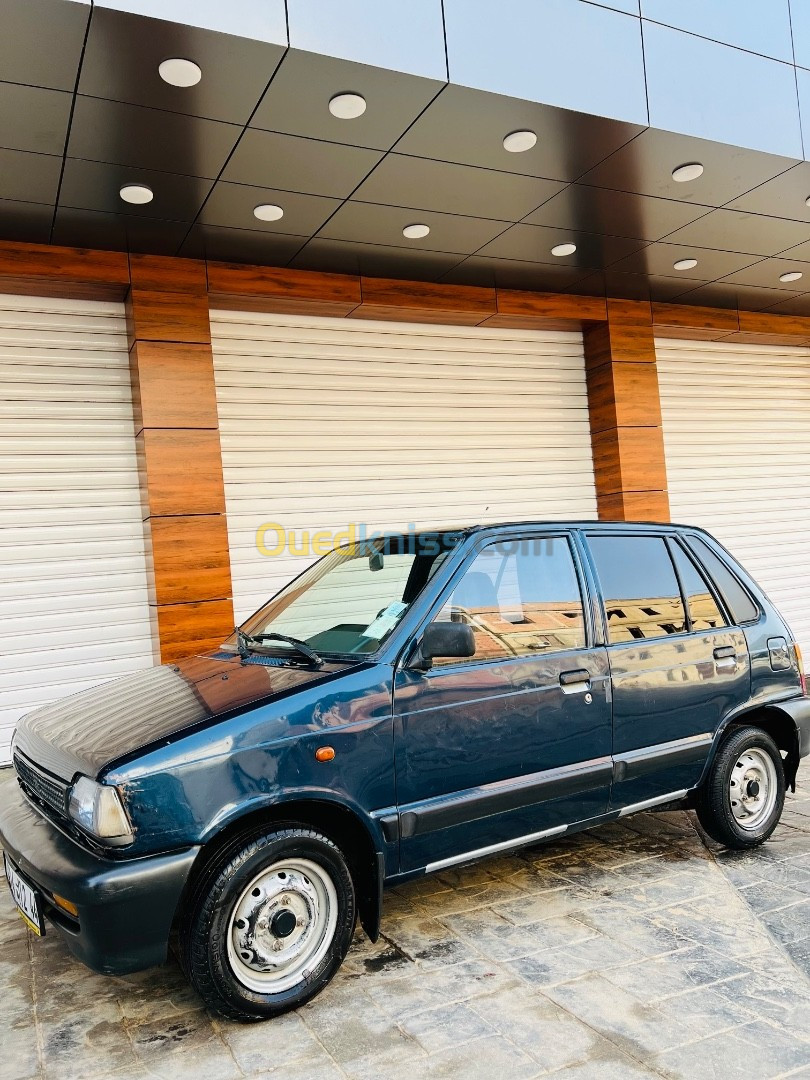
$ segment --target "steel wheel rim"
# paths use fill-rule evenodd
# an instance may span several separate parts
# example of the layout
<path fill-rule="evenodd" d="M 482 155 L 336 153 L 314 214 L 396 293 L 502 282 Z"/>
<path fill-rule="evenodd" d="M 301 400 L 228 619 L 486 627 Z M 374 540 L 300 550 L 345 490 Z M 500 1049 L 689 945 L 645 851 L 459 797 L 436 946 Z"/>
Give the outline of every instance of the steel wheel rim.
<path fill-rule="evenodd" d="M 307 978 L 323 960 L 334 938 L 338 916 L 338 897 L 332 878 L 323 867 L 309 859 L 283 859 L 262 870 L 244 889 L 231 910 L 227 931 L 227 954 L 232 973 L 242 985 L 259 994 L 281 993 L 294 987 Z"/>
<path fill-rule="evenodd" d="M 729 784 L 729 796 L 732 813 L 737 824 L 746 831 L 756 830 L 770 816 L 776 803 L 778 789 L 776 767 L 770 755 L 765 751 L 757 747 L 751 747 L 739 755 L 732 769 Z"/>

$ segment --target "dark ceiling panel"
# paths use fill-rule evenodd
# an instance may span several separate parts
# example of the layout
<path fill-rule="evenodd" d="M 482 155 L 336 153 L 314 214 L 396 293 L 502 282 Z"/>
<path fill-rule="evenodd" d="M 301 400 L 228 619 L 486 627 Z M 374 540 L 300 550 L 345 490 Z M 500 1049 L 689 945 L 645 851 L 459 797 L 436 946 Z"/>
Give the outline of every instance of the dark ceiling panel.
<path fill-rule="evenodd" d="M 562 189 L 562 182 L 406 156 L 392 153 L 387 156 L 354 194 L 354 198 L 364 201 L 516 222 Z"/>
<path fill-rule="evenodd" d="M 287 46 L 286 10 L 285 0 L 197 0 L 193 2 L 189 0 L 94 0 L 95 8 L 108 8 L 136 13 L 141 16 L 172 20 L 228 34 Z"/>
<path fill-rule="evenodd" d="M 810 196 L 810 164 L 802 163 L 731 202 L 728 208 L 761 214 L 770 215 L 777 213 L 782 217 L 800 221 L 810 222 L 810 207 L 805 203 Z"/>
<path fill-rule="evenodd" d="M 219 182 L 214 188 L 199 216 L 199 221 L 204 224 L 260 233 L 265 232 L 297 235 L 307 238 L 317 231 L 341 204 L 340 200 L 286 191 Z M 273 204 L 281 207 L 285 215 L 279 220 L 265 222 L 255 219 L 253 209 L 260 204 Z"/>
<path fill-rule="evenodd" d="M 521 224 L 516 224 L 476 253 L 481 256 L 510 259 L 570 267 L 598 269 L 618 261 L 644 245 L 639 241 L 627 238 L 586 233 Z M 550 253 L 553 246 L 573 241 L 578 249 L 572 254 L 558 259 Z"/>
<path fill-rule="evenodd" d="M 209 120 L 89 97 L 77 96 L 68 148 L 68 156 L 213 179 L 217 177 L 240 134 L 240 127 Z"/>
<path fill-rule="evenodd" d="M 659 242 L 644 248 L 615 264 L 612 269 L 620 273 L 638 273 L 661 277 L 669 277 L 683 281 L 682 291 L 691 287 L 690 281 L 709 281 L 740 270 L 758 260 L 757 255 L 752 255 Z M 684 271 L 675 271 L 673 264 L 677 261 L 687 258 L 697 259 L 698 266 Z"/>
<path fill-rule="evenodd" d="M 761 184 L 796 164 L 796 160 L 654 129 L 649 129 L 580 179 L 583 183 L 658 197 L 676 199 L 705 205 L 720 206 Z M 697 161 L 704 165 L 704 174 L 694 182 L 678 183 L 672 179 L 671 173 L 678 165 Z"/>
<path fill-rule="evenodd" d="M 625 236 L 653 242 L 709 212 L 711 208 L 674 200 L 635 195 L 616 190 L 574 184 L 569 186 L 525 219 L 523 223 L 584 230 L 590 232 Z"/>
<path fill-rule="evenodd" d="M 380 160 L 383 154 L 377 151 L 256 130 L 246 130 L 221 178 L 225 181 L 345 199 Z"/>
<path fill-rule="evenodd" d="M 810 316 L 810 292 L 808 292 L 781 302 L 766 309 L 769 313 L 787 315 Z"/>
<path fill-rule="evenodd" d="M 423 250 L 469 254 L 479 248 L 508 227 L 508 222 L 445 214 L 351 201 L 344 204 L 318 234 L 325 238 L 394 247 L 409 250 Z M 411 240 L 403 237 L 403 228 L 416 222 L 430 227 L 430 234 L 424 238 Z"/>
<path fill-rule="evenodd" d="M 644 274 L 618 272 L 612 267 L 597 274 L 581 280 L 566 291 L 589 295 L 600 295 L 604 294 L 623 299 L 662 302 L 669 302 L 683 292 L 684 284 L 695 285 L 694 281 L 685 283 L 681 280 L 664 276 L 658 277 L 650 277 Z"/>
<path fill-rule="evenodd" d="M 735 273 L 727 275 L 723 278 L 723 282 L 748 286 L 791 292 L 802 291 L 810 289 L 810 267 L 780 258 L 770 258 L 759 262 Z M 784 283 L 779 280 L 780 276 L 789 272 L 800 272 L 804 274 L 800 282 Z"/>
<path fill-rule="evenodd" d="M 216 260 L 278 266 L 285 266 L 290 259 L 308 240 L 308 236 L 254 231 L 195 224 L 178 254 L 186 257 L 201 258 L 205 257 Z"/>
<path fill-rule="evenodd" d="M 442 280 L 452 284 L 521 289 L 527 290 L 554 291 L 564 290 L 591 273 L 580 268 L 523 262 L 518 260 L 499 259 L 471 256 L 445 274 Z"/>
<path fill-rule="evenodd" d="M 188 223 L 132 217 L 61 206 L 57 211 L 52 238 L 53 244 L 166 255 L 175 255 L 189 228 Z"/>
<path fill-rule="evenodd" d="M 65 165 L 59 200 L 61 206 L 109 212 L 135 218 L 170 219 L 189 222 L 194 220 L 212 186 L 212 181 L 195 177 L 133 169 L 127 166 L 67 158 Z M 130 205 L 121 200 L 119 192 L 124 184 L 140 183 L 149 186 L 155 195 L 151 203 L 141 205 Z"/>
<path fill-rule="evenodd" d="M 810 262 L 810 241 L 805 241 L 800 244 L 784 249 L 778 253 L 782 259 L 791 261 L 806 262 Z"/>
<path fill-rule="evenodd" d="M 426 250 L 410 252 L 401 248 L 353 243 L 316 237 L 310 241 L 290 263 L 290 267 L 328 272 L 352 274 L 364 274 L 369 276 L 430 281 L 437 281 L 460 259 L 460 255 Z"/>
<path fill-rule="evenodd" d="M 791 221 L 733 210 L 719 209 L 666 237 L 668 243 L 686 246 L 692 245 L 764 256 L 773 255 L 810 239 L 810 224 Z"/>
<path fill-rule="evenodd" d="M 230 36 L 212 31 L 96 7 L 93 14 L 81 71 L 79 91 L 83 95 L 114 100 L 244 125 L 259 101 L 284 52 L 280 45 Z M 202 78 L 196 86 L 180 89 L 161 80 L 158 69 L 161 62 L 174 56 L 194 61 L 202 69 Z"/>
<path fill-rule="evenodd" d="M 573 181 L 643 130 L 642 126 L 614 121 L 456 86 L 450 84 L 395 146 L 399 153 L 566 181 Z M 503 148 L 503 138 L 518 129 L 532 129 L 538 136 L 536 147 L 524 153 L 510 153 Z"/>
<path fill-rule="evenodd" d="M 59 157 L 27 153 L 20 151 L 0 149 L 0 199 L 19 200 L 24 202 L 55 203 L 62 163 Z"/>
<path fill-rule="evenodd" d="M 33 243 L 48 243 L 53 217 L 53 207 L 48 205 L 0 199 L 0 239 Z"/>
<path fill-rule="evenodd" d="M 0 83 L 0 146 L 7 148 L 43 154 L 60 155 L 64 153 L 72 100 L 72 95 L 63 91 L 46 89 L 9 83 Z"/>
<path fill-rule="evenodd" d="M 745 310 L 759 311 L 771 307 L 782 299 L 789 299 L 789 294 L 773 289 L 760 289 L 720 282 L 714 282 L 683 293 L 676 301 L 701 306 L 736 307 Z M 801 295 L 798 291 L 793 296 Z"/>
<path fill-rule="evenodd" d="M 305 52 L 289 50 L 250 123 L 252 127 L 338 143 L 384 150 L 389 149 L 445 85 L 440 82 Z M 345 120 L 334 117 L 328 109 L 330 99 L 337 94 L 346 92 L 360 93 L 367 101 L 366 112 L 358 118 Z"/>
<path fill-rule="evenodd" d="M 0 30 L 0 72 L 6 81 L 70 91 L 74 91 L 87 24 L 91 9 L 90 0 L 16 0 L 3 3 Z"/>

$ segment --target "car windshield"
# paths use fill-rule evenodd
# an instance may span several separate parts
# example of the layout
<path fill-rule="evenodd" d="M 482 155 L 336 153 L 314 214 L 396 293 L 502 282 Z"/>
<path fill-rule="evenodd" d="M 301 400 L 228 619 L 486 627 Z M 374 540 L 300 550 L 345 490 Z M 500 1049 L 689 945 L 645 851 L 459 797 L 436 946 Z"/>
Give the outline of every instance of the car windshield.
<path fill-rule="evenodd" d="M 250 647 L 286 652 L 294 652 L 294 646 L 279 640 L 262 641 L 263 635 L 281 635 L 301 641 L 319 654 L 360 655 L 375 652 L 393 630 L 459 539 L 458 533 L 433 533 L 386 537 L 336 548 L 313 565 L 297 579 L 286 586 L 267 604 L 242 624 L 241 629 L 250 641 Z M 234 636 L 227 643 L 228 648 L 237 648 Z"/>

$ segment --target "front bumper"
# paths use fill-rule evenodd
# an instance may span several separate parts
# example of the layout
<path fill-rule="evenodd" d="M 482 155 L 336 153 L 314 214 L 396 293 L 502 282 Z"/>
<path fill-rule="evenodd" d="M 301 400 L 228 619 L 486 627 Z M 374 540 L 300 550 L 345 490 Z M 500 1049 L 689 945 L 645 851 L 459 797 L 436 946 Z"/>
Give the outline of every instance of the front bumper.
<path fill-rule="evenodd" d="M 199 846 L 172 853 L 127 860 L 106 859 L 82 848 L 45 819 L 27 802 L 14 777 L 2 784 L 0 811 L 0 844 L 24 876 L 45 894 L 44 914 L 49 923 L 63 936 L 70 951 L 90 968 L 105 974 L 123 974 L 160 964 L 166 961 L 169 936 L 177 906 Z M 75 920 L 50 902 L 48 894 L 56 894 L 74 903 L 79 911 Z"/>

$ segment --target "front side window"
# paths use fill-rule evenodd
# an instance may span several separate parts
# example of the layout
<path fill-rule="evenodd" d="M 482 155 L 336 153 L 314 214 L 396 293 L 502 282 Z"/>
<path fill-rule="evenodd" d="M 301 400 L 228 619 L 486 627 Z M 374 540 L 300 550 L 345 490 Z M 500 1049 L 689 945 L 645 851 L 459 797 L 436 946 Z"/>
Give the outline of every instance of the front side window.
<path fill-rule="evenodd" d="M 672 554 L 681 582 L 684 595 L 688 604 L 691 627 L 693 631 L 703 631 L 724 627 L 726 623 L 713 594 L 708 584 L 693 562 L 679 544 L 672 543 Z"/>
<path fill-rule="evenodd" d="M 298 639 L 319 653 L 362 654 L 376 651 L 393 630 L 457 542 L 458 535 L 436 533 L 422 538 L 418 535 L 386 538 L 338 548 L 322 558 L 243 624 L 242 631 L 259 642 L 264 634 L 281 634 Z M 273 641 L 273 650 L 288 651 L 282 642 Z"/>
<path fill-rule="evenodd" d="M 603 536 L 591 535 L 588 540 L 602 589 L 607 618 L 609 644 L 615 644 L 640 639 L 653 639 L 686 632 L 687 627 L 685 610 L 674 568 L 664 540 L 660 537 L 620 536 Z"/>
<path fill-rule="evenodd" d="M 435 620 L 467 623 L 472 626 L 476 645 L 474 659 L 505 658 L 548 653 L 585 646 L 585 626 L 582 597 L 569 543 L 565 538 L 539 538 L 493 544 L 483 549 L 468 568 Z M 437 664 L 459 663 L 454 659 L 436 659 Z"/>

